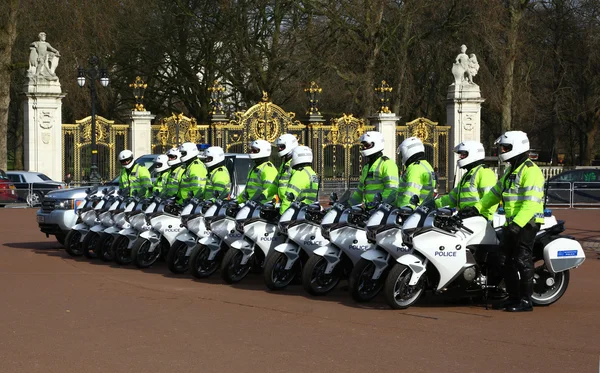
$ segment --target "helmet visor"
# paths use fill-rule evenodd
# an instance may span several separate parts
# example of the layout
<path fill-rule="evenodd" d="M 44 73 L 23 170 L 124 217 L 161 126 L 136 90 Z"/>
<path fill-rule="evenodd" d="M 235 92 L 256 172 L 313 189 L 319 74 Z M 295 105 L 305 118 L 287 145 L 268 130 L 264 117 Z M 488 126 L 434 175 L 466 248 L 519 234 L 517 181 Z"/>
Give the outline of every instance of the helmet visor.
<path fill-rule="evenodd" d="M 163 163 L 159 162 L 155 163 L 154 164 L 154 168 L 157 169 L 163 167 Z"/>
<path fill-rule="evenodd" d="M 120 160 L 121 165 L 125 166 L 130 164 L 132 162 L 133 158 L 128 158 L 126 159 Z"/>
<path fill-rule="evenodd" d="M 206 157 L 204 161 L 207 163 L 209 163 L 213 161 L 213 157 L 211 156 L 207 156 L 209 157 Z"/>
<path fill-rule="evenodd" d="M 459 156 L 459 159 L 464 159 L 468 157 L 469 153 L 465 151 L 461 151 L 457 152 Z"/>
<path fill-rule="evenodd" d="M 185 157 L 187 155 L 187 151 L 182 150 L 181 152 L 180 152 L 182 157 Z"/>
<path fill-rule="evenodd" d="M 511 151 L 513 147 L 512 144 L 500 144 L 500 149 L 501 153 L 506 153 Z"/>
<path fill-rule="evenodd" d="M 371 148 L 375 145 L 374 144 L 373 142 L 362 141 L 364 142 L 361 142 L 361 150 L 366 150 Z"/>
<path fill-rule="evenodd" d="M 256 154 L 260 153 L 260 149 L 256 147 L 251 147 L 250 149 L 250 153 L 252 154 Z"/>
<path fill-rule="evenodd" d="M 169 160 L 173 160 L 177 159 L 177 155 L 173 154 L 169 154 L 167 155 L 169 159 Z"/>
<path fill-rule="evenodd" d="M 278 147 L 278 151 L 280 151 L 280 152 L 286 149 L 286 145 L 284 144 L 279 144 Z"/>

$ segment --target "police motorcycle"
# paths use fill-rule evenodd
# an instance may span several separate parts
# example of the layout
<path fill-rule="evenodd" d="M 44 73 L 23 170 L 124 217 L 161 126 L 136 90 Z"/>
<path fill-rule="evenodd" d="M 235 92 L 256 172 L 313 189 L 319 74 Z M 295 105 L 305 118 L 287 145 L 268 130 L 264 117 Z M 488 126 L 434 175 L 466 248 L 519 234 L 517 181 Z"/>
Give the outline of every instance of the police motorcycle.
<path fill-rule="evenodd" d="M 368 241 L 375 244 L 374 248 L 363 253 L 351 272 L 349 282 L 349 290 L 354 300 L 360 302 L 365 302 L 374 298 L 382 289 L 388 270 L 399 257 L 410 252 L 410 248 L 403 244 L 402 233 L 402 222 L 413 213 L 413 209 L 407 206 L 398 208 L 389 203 L 382 203 L 382 196 L 379 192 L 375 198 L 375 204 L 379 206 L 371 215 L 367 221 L 365 228 Z M 395 199 L 395 192 L 392 198 L 387 200 L 391 201 Z"/>
<path fill-rule="evenodd" d="M 115 187 L 110 187 L 110 188 L 102 190 L 102 196 L 98 202 L 93 208 L 94 215 L 90 214 L 88 221 L 91 225 L 88 232 L 83 239 L 81 246 L 83 251 L 83 255 L 91 259 L 97 258 L 95 251 L 95 248 L 100 236 L 99 232 L 105 229 L 101 223 L 100 216 L 108 211 L 108 210 L 116 198 Z M 92 222 L 92 216 L 94 219 Z"/>
<path fill-rule="evenodd" d="M 189 258 L 189 266 L 191 274 L 197 278 L 206 278 L 214 274 L 219 267 L 223 258 L 232 244 L 242 238 L 243 232 L 236 230 L 236 217 L 242 206 L 236 200 L 217 199 L 214 204 L 210 206 L 204 214 L 204 218 L 206 223 L 209 228 L 209 235 L 199 239 Z"/>
<path fill-rule="evenodd" d="M 403 242 L 411 248 L 410 252 L 399 257 L 387 276 L 383 291 L 387 303 L 394 309 L 405 309 L 416 303 L 425 290 L 431 290 L 436 294 L 455 292 L 459 295 L 483 295 L 487 305 L 487 291 L 502 289 L 502 283 L 488 282 L 490 270 L 494 271 L 496 265 L 495 258 L 499 250 L 503 223 L 500 219 L 494 225 L 481 216 L 463 217 L 447 208 L 436 209 L 432 198 L 427 198 L 402 225 Z M 536 237 L 533 252 L 535 266 L 533 304 L 537 306 L 550 305 L 562 297 L 568 286 L 571 269 L 579 266 L 585 261 L 585 255 L 581 246 L 573 237 L 561 235 L 564 230 L 564 221 L 559 221 L 546 209 L 544 215 L 544 223 Z"/>
<path fill-rule="evenodd" d="M 242 238 L 232 243 L 229 250 L 225 253 L 221 265 L 221 275 L 225 282 L 230 284 L 239 282 L 244 279 L 251 269 L 257 273 L 261 272 L 267 258 L 272 249 L 285 241 L 286 237 L 278 230 L 279 211 L 274 202 L 268 202 L 262 205 L 257 201 L 251 198 L 239 211 L 236 216 L 236 230 L 243 234 Z M 255 193 L 258 198 L 261 194 Z"/>
<path fill-rule="evenodd" d="M 189 192 L 189 201 L 183 208 L 181 215 L 181 223 L 183 230 L 176 236 L 175 241 L 170 247 L 166 258 L 169 270 L 175 274 L 181 274 L 188 270 L 190 256 L 197 243 L 198 239 L 208 236 L 210 233 L 206 224 L 204 214 L 209 207 L 214 203 L 209 200 L 203 201 L 193 196 L 193 192 Z"/>
<path fill-rule="evenodd" d="M 322 210 L 319 203 L 307 204 L 297 200 L 282 214 L 278 224 L 279 230 L 283 235 L 287 236 L 285 242 L 275 247 L 268 257 L 264 267 L 264 277 L 267 287 L 272 290 L 280 290 L 285 288 L 297 278 L 301 279 L 303 266 L 312 255 L 314 250 L 330 242 L 322 236 L 320 224 L 327 210 Z M 337 200 L 337 195 L 332 192 L 330 205 Z M 293 194 L 290 193 L 285 197 L 294 202 Z"/>
<path fill-rule="evenodd" d="M 359 205 L 350 207 L 347 205 L 350 194 L 349 191 L 326 213 L 321 223 L 323 237 L 330 242 L 313 251 L 313 255 L 307 262 L 302 274 L 302 280 L 303 286 L 308 293 L 314 295 L 322 295 L 326 294 L 335 288 L 342 277 L 348 277 L 351 271 L 358 261 L 363 253 L 372 249 L 377 246 L 366 238 L 365 225 L 372 211 L 376 206 L 376 202 L 369 203 L 365 206 Z"/>
<path fill-rule="evenodd" d="M 81 245 L 83 240 L 89 231 L 90 227 L 95 224 L 95 213 L 93 210 L 94 206 L 100 201 L 100 195 L 98 192 L 98 186 L 86 189 L 86 196 L 82 204 L 77 208 L 76 213 L 78 215 L 77 224 L 70 230 L 65 238 L 65 249 L 68 254 L 75 257 L 84 255 Z"/>
<path fill-rule="evenodd" d="M 181 205 L 177 204 L 174 197 L 172 198 L 163 199 L 157 192 L 153 202 L 156 206 L 155 210 L 150 208 L 154 206 L 149 206 L 144 215 L 144 224 L 140 228 L 141 232 L 135 241 L 131 249 L 131 261 L 139 268 L 147 268 L 154 264 L 161 256 L 167 255 L 169 249 L 174 242 L 177 236 L 184 228 L 182 224 L 180 215 L 182 210 Z M 185 200 L 184 205 L 188 204 L 189 200 Z"/>
<path fill-rule="evenodd" d="M 151 214 L 156 211 L 158 207 L 157 198 L 159 198 L 158 194 L 153 194 L 150 198 L 142 197 L 134 197 L 135 206 L 128 205 L 128 206 L 122 218 L 116 219 L 117 226 L 121 228 L 115 235 L 111 250 L 114 256 L 113 258 L 116 263 L 120 265 L 129 265 L 132 261 L 131 255 L 133 244 L 137 239 L 139 234 L 146 228 L 146 214 Z M 145 192 L 140 194 L 144 196 Z"/>
<path fill-rule="evenodd" d="M 104 261 L 111 261 L 113 257 L 110 247 L 113 236 L 106 230 L 111 229 L 115 226 L 114 214 L 121 209 L 125 208 L 127 201 L 126 197 L 129 193 L 129 189 L 119 189 L 116 194 L 109 199 L 102 209 L 98 210 L 98 219 L 99 223 L 94 226 L 90 229 L 90 236 L 92 232 L 97 235 L 94 238 L 92 249 L 95 257 L 102 259 Z"/>

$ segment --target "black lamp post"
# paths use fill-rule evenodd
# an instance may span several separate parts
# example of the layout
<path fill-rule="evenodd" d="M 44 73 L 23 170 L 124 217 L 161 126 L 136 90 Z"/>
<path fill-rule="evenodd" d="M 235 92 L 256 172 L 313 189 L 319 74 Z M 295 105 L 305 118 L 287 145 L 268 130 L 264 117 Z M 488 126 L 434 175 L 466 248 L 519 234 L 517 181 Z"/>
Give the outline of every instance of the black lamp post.
<path fill-rule="evenodd" d="M 103 87 L 107 87 L 109 83 L 109 80 L 107 72 L 105 68 L 98 68 L 99 60 L 95 55 L 89 58 L 89 66 L 87 70 L 82 67 L 78 67 L 78 73 L 77 82 L 80 87 L 84 87 L 86 82 L 86 77 L 90 80 L 91 106 L 91 123 L 92 127 L 91 131 L 92 163 L 90 169 L 90 181 L 92 185 L 98 185 L 101 181 L 101 176 L 98 172 L 98 152 L 96 140 L 96 112 L 95 108 L 96 102 L 96 80 L 98 79 Z"/>

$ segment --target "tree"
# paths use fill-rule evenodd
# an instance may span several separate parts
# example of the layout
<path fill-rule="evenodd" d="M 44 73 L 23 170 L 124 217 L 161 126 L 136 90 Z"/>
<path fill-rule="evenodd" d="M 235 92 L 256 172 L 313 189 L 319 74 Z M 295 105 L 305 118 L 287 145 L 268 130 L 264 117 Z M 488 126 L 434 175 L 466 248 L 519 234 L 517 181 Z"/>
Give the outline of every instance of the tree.
<path fill-rule="evenodd" d="M 0 10 L 5 16 L 0 24 L 0 169 L 7 169 L 7 144 L 8 122 L 8 114 L 10 103 L 11 71 L 12 73 L 12 51 L 15 41 L 17 33 L 17 17 L 19 6 L 19 0 L 11 0 L 0 8 Z"/>

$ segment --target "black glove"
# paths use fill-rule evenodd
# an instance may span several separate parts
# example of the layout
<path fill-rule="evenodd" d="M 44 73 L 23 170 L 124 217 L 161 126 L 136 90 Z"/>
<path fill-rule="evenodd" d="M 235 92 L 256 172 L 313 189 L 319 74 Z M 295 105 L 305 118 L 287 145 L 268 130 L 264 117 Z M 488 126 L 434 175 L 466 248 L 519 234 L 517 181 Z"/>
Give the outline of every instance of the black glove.
<path fill-rule="evenodd" d="M 513 222 L 509 224 L 506 229 L 507 229 L 507 233 L 513 236 L 514 237 L 518 236 L 522 228 L 515 223 Z"/>
<path fill-rule="evenodd" d="M 469 206 L 459 210 L 458 215 L 462 218 L 466 218 L 475 216 L 479 216 L 480 214 L 479 210 L 475 207 L 473 206 Z"/>

